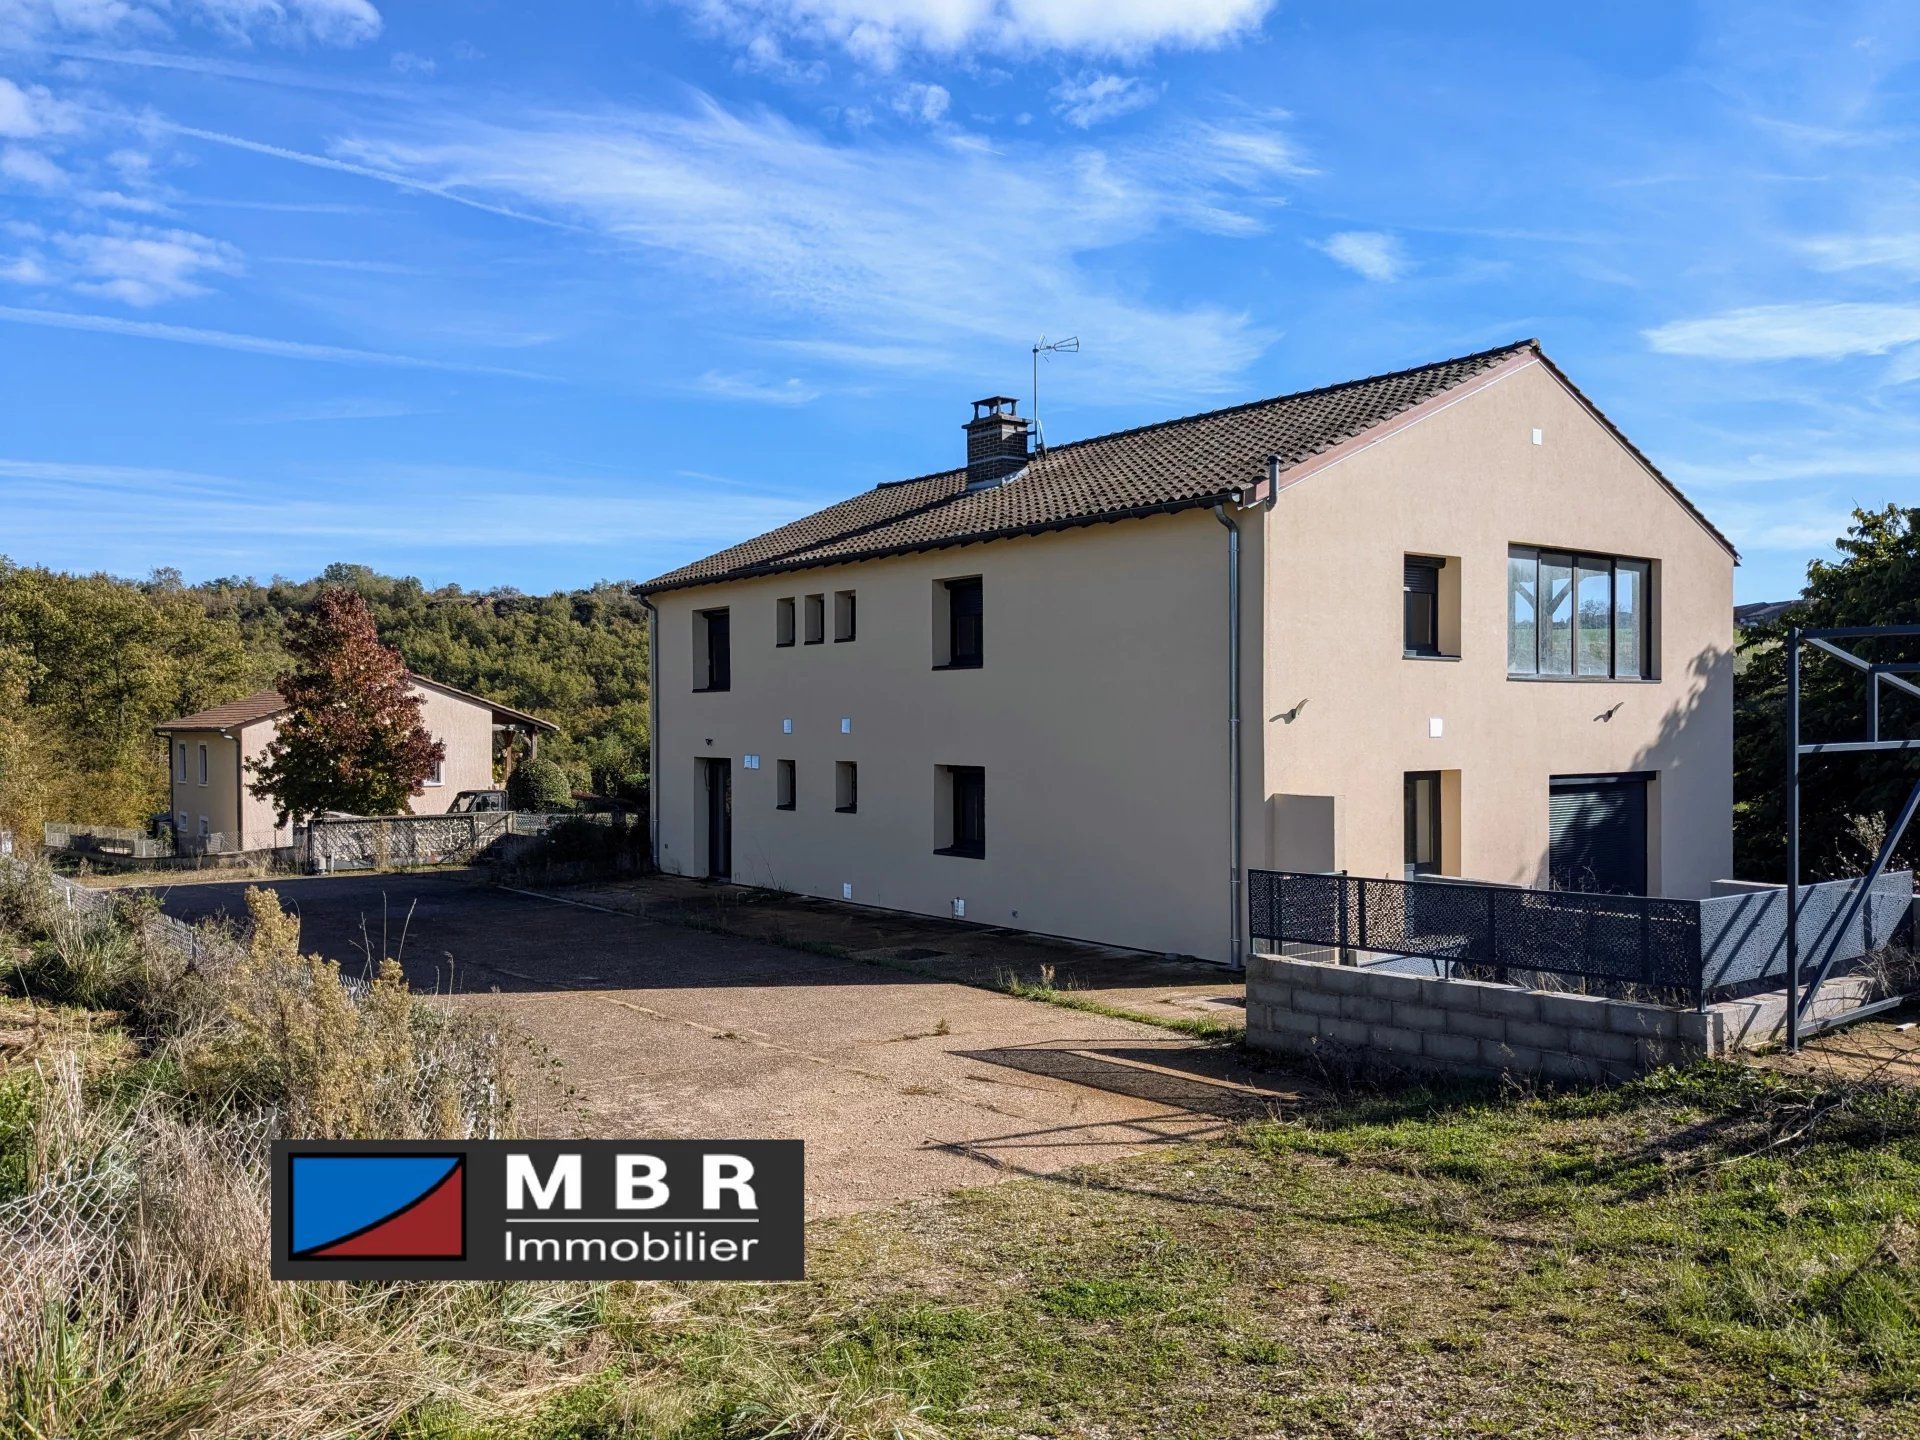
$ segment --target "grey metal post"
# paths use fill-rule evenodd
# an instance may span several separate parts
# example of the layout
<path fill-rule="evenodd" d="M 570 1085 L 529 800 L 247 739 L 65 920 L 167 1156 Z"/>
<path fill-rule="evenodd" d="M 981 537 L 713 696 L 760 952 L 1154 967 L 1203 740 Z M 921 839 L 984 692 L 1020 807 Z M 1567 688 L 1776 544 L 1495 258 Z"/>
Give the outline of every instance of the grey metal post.
<path fill-rule="evenodd" d="M 1800 957 L 1798 932 L 1800 855 L 1799 813 L 1800 791 L 1800 627 L 1794 626 L 1789 629 L 1787 655 L 1787 706 L 1786 719 L 1788 762 L 1786 801 L 1787 859 L 1786 940 L 1787 950 L 1787 1046 L 1791 1053 L 1800 1049 Z"/>

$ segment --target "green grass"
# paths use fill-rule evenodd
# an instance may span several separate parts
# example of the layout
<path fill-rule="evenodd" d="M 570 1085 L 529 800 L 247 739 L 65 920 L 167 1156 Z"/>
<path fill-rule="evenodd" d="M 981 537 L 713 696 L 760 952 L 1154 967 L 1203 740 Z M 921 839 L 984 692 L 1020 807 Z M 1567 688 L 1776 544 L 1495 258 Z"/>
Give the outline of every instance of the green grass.
<path fill-rule="evenodd" d="M 735 1440 L 764 1435 L 1319 1437 L 1888 1436 L 1920 1434 L 1920 1284 L 1912 1241 L 1920 1214 L 1920 1099 L 1905 1091 L 1819 1088 L 1729 1066 L 1708 1066 L 1601 1093 L 1538 1095 L 1487 1086 L 1360 1096 L 1294 1120 L 1247 1127 L 1231 1139 L 812 1227 L 808 1281 L 769 1287 L 620 1286 L 607 1293 L 601 1334 L 611 1351 L 589 1377 L 511 1427 L 438 1430 L 434 1435 L 551 1440 L 647 1435 L 679 1440 Z"/>

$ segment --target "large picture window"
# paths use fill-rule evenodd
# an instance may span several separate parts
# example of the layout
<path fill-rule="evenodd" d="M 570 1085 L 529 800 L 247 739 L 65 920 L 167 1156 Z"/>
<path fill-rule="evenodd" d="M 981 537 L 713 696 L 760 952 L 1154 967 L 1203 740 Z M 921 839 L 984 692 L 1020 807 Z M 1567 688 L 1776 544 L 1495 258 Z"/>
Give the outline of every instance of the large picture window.
<path fill-rule="evenodd" d="M 1507 590 L 1508 628 L 1508 669 L 1510 676 L 1555 679 L 1652 679 L 1652 649 L 1649 638 L 1651 566 L 1649 561 L 1518 547 L 1510 549 Z"/>

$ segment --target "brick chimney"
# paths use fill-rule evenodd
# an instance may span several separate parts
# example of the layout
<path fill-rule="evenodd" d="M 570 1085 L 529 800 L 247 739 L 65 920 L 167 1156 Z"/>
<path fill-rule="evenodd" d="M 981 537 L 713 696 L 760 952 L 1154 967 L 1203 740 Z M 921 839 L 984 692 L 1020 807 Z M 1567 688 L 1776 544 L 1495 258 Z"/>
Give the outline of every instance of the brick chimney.
<path fill-rule="evenodd" d="M 1011 397 L 996 396 L 974 401 L 974 417 L 965 427 L 967 434 L 967 483 L 969 489 L 998 484 L 1023 469 L 1029 461 L 1029 420 L 1016 414 L 1017 401 Z"/>

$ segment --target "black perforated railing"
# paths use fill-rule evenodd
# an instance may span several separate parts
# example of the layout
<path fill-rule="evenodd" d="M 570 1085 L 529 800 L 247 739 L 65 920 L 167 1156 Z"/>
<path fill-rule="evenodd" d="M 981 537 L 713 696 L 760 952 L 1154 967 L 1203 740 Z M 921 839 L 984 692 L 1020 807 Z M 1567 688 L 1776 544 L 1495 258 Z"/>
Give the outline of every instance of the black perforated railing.
<path fill-rule="evenodd" d="M 1700 902 L 1695 901 L 1537 890 L 1477 883 L 1428 880 L 1402 881 L 1331 874 L 1249 871 L 1250 934 L 1256 948 L 1305 946 L 1451 961 L 1477 977 L 1526 983 L 1528 971 L 1585 979 L 1599 989 L 1618 993 L 1632 986 L 1693 1005 L 1703 1000 Z"/>

